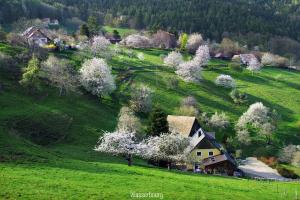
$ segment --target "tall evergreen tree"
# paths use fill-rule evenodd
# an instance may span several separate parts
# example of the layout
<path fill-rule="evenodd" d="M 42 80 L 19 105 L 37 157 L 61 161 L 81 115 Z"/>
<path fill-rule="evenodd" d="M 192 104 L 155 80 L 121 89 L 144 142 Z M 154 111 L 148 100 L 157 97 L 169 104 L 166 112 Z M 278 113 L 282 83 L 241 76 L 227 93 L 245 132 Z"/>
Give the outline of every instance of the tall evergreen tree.
<path fill-rule="evenodd" d="M 84 24 L 80 26 L 80 35 L 84 35 L 85 36 L 90 37 L 90 32 L 88 27 L 87 24 Z"/>
<path fill-rule="evenodd" d="M 150 123 L 147 131 L 148 133 L 148 135 L 157 136 L 161 134 L 162 133 L 167 133 L 169 132 L 169 128 L 167 120 L 167 116 L 165 112 L 161 109 L 157 107 L 151 112 L 150 117 Z"/>
<path fill-rule="evenodd" d="M 97 35 L 99 33 L 100 27 L 99 23 L 97 22 L 97 18 L 94 16 L 90 16 L 88 19 L 87 25 L 90 35 Z"/>

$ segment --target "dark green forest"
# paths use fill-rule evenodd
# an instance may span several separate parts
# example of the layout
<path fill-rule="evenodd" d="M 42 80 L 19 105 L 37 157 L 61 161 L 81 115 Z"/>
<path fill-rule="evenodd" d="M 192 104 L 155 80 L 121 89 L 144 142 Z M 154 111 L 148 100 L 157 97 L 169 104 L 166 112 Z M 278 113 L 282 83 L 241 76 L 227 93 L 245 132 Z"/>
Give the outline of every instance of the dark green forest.
<path fill-rule="evenodd" d="M 300 47 L 300 8 L 298 0 L 192 0 L 84 0 L 0 0 L 0 24 L 4 27 L 8 27 L 21 18 L 31 19 L 47 17 L 60 20 L 61 24 L 74 32 L 78 29 L 79 25 L 87 21 L 90 16 L 95 16 L 100 25 L 107 25 L 115 27 L 127 27 L 137 29 L 145 29 L 154 31 L 159 29 L 163 29 L 177 34 L 183 31 L 188 33 L 195 32 L 201 32 L 205 38 L 219 42 L 225 37 L 238 41 L 243 45 L 247 45 L 249 49 L 258 46 L 263 50 L 270 51 L 282 55 L 291 55 L 298 60 L 300 56 L 298 54 Z"/>

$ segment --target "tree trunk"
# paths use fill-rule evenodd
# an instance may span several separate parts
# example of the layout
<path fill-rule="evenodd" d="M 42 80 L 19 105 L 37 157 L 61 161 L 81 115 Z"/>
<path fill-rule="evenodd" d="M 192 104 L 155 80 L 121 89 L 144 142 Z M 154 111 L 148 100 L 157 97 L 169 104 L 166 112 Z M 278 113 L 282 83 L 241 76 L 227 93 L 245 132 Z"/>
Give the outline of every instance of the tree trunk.
<path fill-rule="evenodd" d="M 128 160 L 127 158 L 128 162 L 128 166 L 132 166 L 132 154 L 128 154 Z"/>

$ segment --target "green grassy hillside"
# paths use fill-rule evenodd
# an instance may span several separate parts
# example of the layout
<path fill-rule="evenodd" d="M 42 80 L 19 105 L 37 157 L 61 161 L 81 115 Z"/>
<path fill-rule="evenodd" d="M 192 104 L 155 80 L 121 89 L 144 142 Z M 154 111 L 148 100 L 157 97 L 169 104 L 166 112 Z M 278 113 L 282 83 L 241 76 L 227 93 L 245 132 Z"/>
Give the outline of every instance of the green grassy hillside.
<path fill-rule="evenodd" d="M 212 113 L 216 111 L 224 111 L 230 116 L 233 123 L 247 109 L 247 105 L 238 106 L 233 103 L 228 94 L 230 90 L 217 87 L 214 83 L 215 76 L 224 73 L 234 77 L 240 90 L 249 94 L 249 104 L 259 101 L 263 102 L 268 106 L 275 109 L 282 115 L 275 138 L 277 146 L 283 142 L 287 143 L 299 141 L 297 123 L 300 119 L 300 73 L 276 68 L 265 68 L 259 73 L 254 75 L 247 71 L 236 71 L 230 68 L 219 66 L 228 62 L 211 61 L 209 67 L 204 70 L 203 81 L 199 84 L 180 82 L 178 89 L 168 89 L 167 84 L 168 79 L 176 76 L 173 70 L 162 65 L 160 55 L 166 55 L 168 51 L 151 49 L 153 50 L 134 50 L 145 54 L 145 62 L 122 55 L 114 58 L 109 62 L 117 81 L 117 90 L 108 98 L 102 100 L 85 93 L 58 97 L 58 91 L 54 88 L 44 87 L 43 92 L 37 96 L 30 95 L 19 86 L 18 82 L 0 71 L 0 81 L 4 86 L 4 90 L 0 92 L 0 199 L 31 199 L 35 196 L 39 199 L 125 199 L 130 198 L 130 192 L 163 192 L 165 199 L 183 199 L 188 196 L 192 199 L 293 199 L 300 188 L 299 184 L 289 183 L 259 182 L 246 180 L 198 175 L 168 171 L 151 167 L 141 160 L 137 160 L 134 167 L 127 167 L 125 161 L 121 158 L 96 153 L 92 150 L 103 130 L 111 131 L 115 128 L 117 115 L 121 106 L 128 103 L 131 84 L 145 83 L 154 90 L 153 102 L 161 107 L 169 114 L 175 113 L 182 99 L 189 95 L 195 96 L 198 101 L 201 111 Z M 51 127 L 55 127 L 57 131 L 63 130 L 64 138 L 53 144 L 45 146 L 34 144 L 26 138 L 26 133 L 33 130 L 27 128 L 26 123 L 42 124 L 41 129 L 51 131 Z M 71 51 L 56 55 L 69 59 L 79 68 L 86 55 Z M 13 48 L 7 45 L 0 44 L 0 51 L 13 55 L 23 50 Z M 23 125 L 21 129 L 15 130 L 16 124 Z M 65 117 L 71 125 L 64 124 Z M 146 118 L 142 117 L 145 125 Z"/>

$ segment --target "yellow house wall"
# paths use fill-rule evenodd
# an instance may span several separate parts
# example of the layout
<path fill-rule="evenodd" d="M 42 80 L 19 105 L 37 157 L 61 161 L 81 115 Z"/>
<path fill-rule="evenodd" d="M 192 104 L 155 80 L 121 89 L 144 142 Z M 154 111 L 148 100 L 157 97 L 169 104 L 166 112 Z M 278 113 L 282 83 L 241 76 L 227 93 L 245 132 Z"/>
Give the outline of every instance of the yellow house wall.
<path fill-rule="evenodd" d="M 191 153 L 194 158 L 197 158 L 195 159 L 199 161 L 199 162 L 204 159 L 210 157 L 209 154 L 210 150 L 211 151 L 213 152 L 213 156 L 219 155 L 222 153 L 217 149 L 194 149 Z M 201 152 L 201 156 L 197 156 L 197 152 Z"/>

